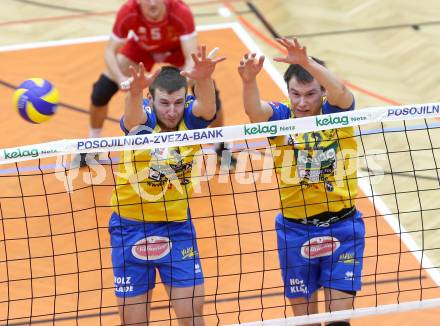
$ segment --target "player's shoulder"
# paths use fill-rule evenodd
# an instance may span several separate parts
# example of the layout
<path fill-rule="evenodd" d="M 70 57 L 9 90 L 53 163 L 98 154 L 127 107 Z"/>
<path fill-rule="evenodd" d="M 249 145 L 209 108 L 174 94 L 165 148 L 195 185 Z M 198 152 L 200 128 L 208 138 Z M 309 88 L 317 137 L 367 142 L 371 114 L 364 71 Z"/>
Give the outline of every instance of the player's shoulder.
<path fill-rule="evenodd" d="M 354 96 L 350 107 L 346 108 L 341 108 L 337 106 L 331 104 L 326 97 L 323 97 L 322 112 L 323 114 L 338 113 L 342 112 L 353 111 L 355 108 L 355 101 Z"/>
<path fill-rule="evenodd" d="M 195 100 L 196 99 L 195 96 L 191 95 L 187 95 L 185 101 L 185 109 L 189 109 L 187 108 L 191 107 Z"/>
<path fill-rule="evenodd" d="M 288 109 L 290 110 L 290 102 L 287 100 L 283 101 L 269 101 L 268 103 L 273 109 L 277 110 L 281 110 Z"/>
<path fill-rule="evenodd" d="M 268 104 L 271 108 L 273 112 L 271 118 L 268 120 L 271 121 L 282 120 L 291 118 L 292 114 L 291 115 L 290 102 L 288 101 L 271 101 L 266 103 L 268 103 Z"/>
<path fill-rule="evenodd" d="M 144 98 L 143 101 L 143 110 L 149 119 L 156 119 L 156 113 L 153 109 L 151 104 L 149 100 Z"/>

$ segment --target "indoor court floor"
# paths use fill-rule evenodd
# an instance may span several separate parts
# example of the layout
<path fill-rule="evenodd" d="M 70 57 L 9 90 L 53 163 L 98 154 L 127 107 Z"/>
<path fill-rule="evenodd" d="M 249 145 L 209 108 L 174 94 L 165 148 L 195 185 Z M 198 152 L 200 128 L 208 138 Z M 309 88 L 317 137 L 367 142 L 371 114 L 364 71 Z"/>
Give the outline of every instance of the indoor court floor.
<path fill-rule="evenodd" d="M 55 325 L 118 325 L 119 321 L 115 304 L 107 227 L 110 211 L 108 207 L 113 178 L 109 165 L 104 167 L 108 173 L 99 186 L 86 187 L 88 175 L 83 171 L 73 171 L 75 192 L 41 196 L 45 192 L 61 192 L 65 185 L 54 174 L 32 175 L 37 169 L 35 160 L 19 165 L 27 168 L 19 186 L 16 178 L 1 178 L 0 283 L 0 325 L 25 325 L 31 323 L 27 317 L 32 316 L 32 324 Z M 79 0 L 60 1 L 55 5 L 50 1 L 21 1 L 5 0 L 1 5 L 0 25 L 0 125 L 2 132 L 1 148 L 65 139 L 86 137 L 88 125 L 87 108 L 91 86 L 104 67 L 103 52 L 115 11 L 122 2 L 117 0 L 90 2 Z M 435 217 L 440 210 L 437 162 L 438 153 L 426 146 L 426 136 L 434 140 L 432 147 L 438 148 L 438 130 L 422 131 L 362 137 L 362 151 L 369 154 L 376 151 L 387 159 L 378 162 L 383 169 L 395 171 L 399 163 L 403 172 L 422 167 L 430 170 L 420 179 L 403 174 L 386 176 L 373 185 L 375 195 L 372 201 L 370 182 L 373 178 L 361 178 L 358 206 L 363 213 L 368 230 L 363 275 L 364 287 L 357 297 L 356 308 L 440 297 L 439 253 L 437 243 L 439 223 Z M 290 308 L 286 308 L 277 258 L 274 219 L 279 204 L 274 182 L 267 184 L 239 185 L 232 173 L 226 185 L 215 178 L 205 185 L 202 194 L 193 198 L 191 204 L 206 281 L 206 325 L 223 325 L 291 316 Z M 377 31 L 318 37 L 306 34 L 315 31 L 363 28 L 385 25 L 387 9 L 368 26 L 359 22 L 380 5 L 378 1 L 353 1 L 352 8 L 344 8 L 343 1 L 334 1 L 334 6 L 315 0 L 313 9 L 298 1 L 260 1 L 252 2 L 283 35 L 304 34 L 304 41 L 324 59 L 333 70 L 344 78 L 355 94 L 358 107 L 394 105 L 401 103 L 428 103 L 437 100 L 426 79 L 431 77 L 423 69 L 434 71 L 437 63 L 427 66 L 406 54 L 416 50 L 413 42 L 420 42 L 419 55 L 438 55 L 440 28 L 435 24 L 402 30 L 404 41 L 397 40 L 398 29 Z M 264 52 L 270 58 L 278 54 L 264 25 L 243 1 L 188 1 L 195 14 L 199 32 L 199 42 L 210 48 L 218 46 L 227 59 L 214 73 L 221 94 L 227 125 L 248 123 L 242 104 L 237 66 L 241 56 L 248 51 Z M 42 125 L 31 125 L 20 118 L 11 105 L 13 88 L 29 77 L 42 77 L 51 81 L 60 90 L 61 102 L 57 115 Z M 423 325 L 435 325 L 439 310 L 424 310 L 352 320 L 352 325 L 413 325 L 414 320 Z M 265 69 L 258 79 L 262 99 L 285 99 L 282 77 L 283 67 L 268 60 Z M 161 326 L 171 313 L 163 287 L 158 285 L 153 298 L 152 321 Z M 121 135 L 118 122 L 123 107 L 123 94 L 119 94 L 111 101 L 109 118 L 105 125 L 104 136 Z M 404 12 L 396 25 L 421 21 L 422 14 Z M 260 164 L 256 153 L 250 151 L 246 164 L 255 168 Z M 370 53 L 354 45 L 366 42 L 377 46 Z M 40 168 L 52 171 L 54 160 L 48 159 L 41 162 Z M 417 73 L 425 86 L 413 87 L 411 77 Z M 10 175 L 13 166 L 0 166 L 0 176 Z M 404 150 L 409 157 L 387 155 L 387 151 Z M 409 41 L 405 34 L 421 33 L 420 40 Z M 365 162 L 360 160 L 360 176 L 368 175 Z M 4 198 L 18 193 L 25 197 L 23 201 Z M 24 213 L 41 218 L 16 219 Z M 410 1 L 403 1 L 402 8 L 411 9 Z M 288 19 L 298 32 L 289 31 Z M 365 130 L 382 128 L 376 125 L 361 128 Z M 391 60 L 394 55 L 401 60 L 400 65 Z M 379 55 L 382 46 L 390 52 Z M 414 64 L 405 67 L 405 57 Z M 342 46 L 348 39 L 353 46 Z M 390 128 L 404 124 L 386 124 Z M 382 1 L 391 5 L 398 1 Z M 343 7 L 347 15 L 337 11 Z"/>

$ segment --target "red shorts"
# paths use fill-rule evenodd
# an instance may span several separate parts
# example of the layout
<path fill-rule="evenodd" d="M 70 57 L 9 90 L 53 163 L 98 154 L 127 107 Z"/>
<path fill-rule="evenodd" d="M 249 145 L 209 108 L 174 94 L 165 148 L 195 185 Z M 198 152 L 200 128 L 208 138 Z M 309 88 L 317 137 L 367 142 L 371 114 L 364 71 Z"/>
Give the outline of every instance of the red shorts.
<path fill-rule="evenodd" d="M 156 52 L 148 52 L 142 49 L 135 41 L 130 40 L 121 48 L 120 53 L 124 55 L 131 60 L 138 63 L 143 62 L 145 67 L 146 71 L 151 71 L 152 67 L 157 63 L 163 63 L 165 62 L 180 68 L 184 66 L 185 62 L 185 58 L 183 53 L 181 47 L 167 51 L 162 53 Z"/>

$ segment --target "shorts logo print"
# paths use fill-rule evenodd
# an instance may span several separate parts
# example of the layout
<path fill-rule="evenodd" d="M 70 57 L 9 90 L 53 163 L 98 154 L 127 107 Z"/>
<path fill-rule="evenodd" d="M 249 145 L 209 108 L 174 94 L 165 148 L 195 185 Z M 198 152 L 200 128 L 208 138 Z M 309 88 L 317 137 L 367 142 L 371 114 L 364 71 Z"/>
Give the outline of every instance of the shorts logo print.
<path fill-rule="evenodd" d="M 296 278 L 292 278 L 289 280 L 290 286 L 290 292 L 293 293 L 299 293 L 308 294 L 309 292 L 308 287 L 304 284 L 304 280 Z"/>
<path fill-rule="evenodd" d="M 181 250 L 182 258 L 182 259 L 186 259 L 189 258 L 196 257 L 198 256 L 198 252 L 193 249 L 195 248 L 191 247 L 188 247 L 188 248 Z"/>
<path fill-rule="evenodd" d="M 339 258 L 338 263 L 341 263 L 349 265 L 356 265 L 360 263 L 355 257 L 354 253 L 352 252 L 348 252 L 350 253 L 344 253 L 340 255 L 339 254 Z"/>
<path fill-rule="evenodd" d="M 143 260 L 156 260 L 164 257 L 169 254 L 172 246 L 172 243 L 169 238 L 165 237 L 155 236 L 144 238 L 137 241 L 132 247 L 132 254 L 137 258 Z"/>
<path fill-rule="evenodd" d="M 311 239 L 302 245 L 301 250 L 301 256 L 307 259 L 310 259 L 328 256 L 332 255 L 340 246 L 340 241 L 336 238 L 329 236 L 325 236 L 321 237 L 316 237 Z"/>
<path fill-rule="evenodd" d="M 344 278 L 345 280 L 350 281 L 354 280 L 354 273 L 351 271 L 347 271 L 345 274 L 345 278 Z"/>

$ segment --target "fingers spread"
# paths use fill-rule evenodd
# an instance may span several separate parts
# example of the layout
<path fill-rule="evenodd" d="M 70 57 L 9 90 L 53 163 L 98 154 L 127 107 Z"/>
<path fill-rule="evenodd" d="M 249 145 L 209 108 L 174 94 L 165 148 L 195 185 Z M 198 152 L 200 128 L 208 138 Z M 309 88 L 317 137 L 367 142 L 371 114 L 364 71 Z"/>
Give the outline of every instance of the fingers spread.
<path fill-rule="evenodd" d="M 212 59 L 213 59 L 219 50 L 219 47 L 215 47 L 214 49 L 210 51 L 207 57 L 207 58 Z"/>
<path fill-rule="evenodd" d="M 130 64 L 129 69 L 130 73 L 133 78 L 137 73 L 136 68 L 131 65 Z"/>
<path fill-rule="evenodd" d="M 150 75 L 150 79 L 153 80 L 158 76 L 161 70 L 161 68 L 160 68 L 158 69 L 154 72 L 154 73 Z"/>
<path fill-rule="evenodd" d="M 145 73 L 145 68 L 143 63 L 141 62 L 139 65 L 139 72 L 140 76 L 143 76 Z"/>
<path fill-rule="evenodd" d="M 197 54 L 192 53 L 191 56 L 194 62 L 195 63 L 199 62 L 199 60 L 197 56 L 195 55 Z"/>
<path fill-rule="evenodd" d="M 227 57 L 223 56 L 212 60 L 213 62 L 217 64 L 218 63 L 223 61 L 227 59 L 225 58 Z"/>
<path fill-rule="evenodd" d="M 286 63 L 290 63 L 286 58 L 282 57 L 274 57 L 273 60 L 277 62 Z"/>

